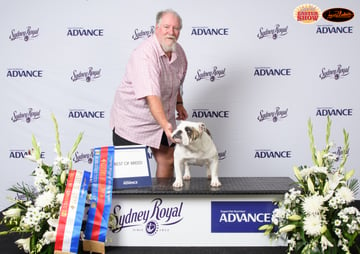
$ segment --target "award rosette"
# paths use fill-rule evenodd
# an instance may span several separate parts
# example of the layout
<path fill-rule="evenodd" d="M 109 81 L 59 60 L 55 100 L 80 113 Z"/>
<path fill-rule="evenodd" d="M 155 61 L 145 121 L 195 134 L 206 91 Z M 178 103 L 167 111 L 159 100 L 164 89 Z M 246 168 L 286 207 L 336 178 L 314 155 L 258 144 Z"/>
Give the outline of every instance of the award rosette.
<path fill-rule="evenodd" d="M 101 253 L 105 253 L 105 244 L 112 199 L 113 176 L 114 158 L 114 148 L 113 146 L 94 148 L 94 157 L 91 188 L 91 198 L 86 227 L 85 232 L 85 238 L 83 242 L 83 250 L 86 251 Z"/>
<path fill-rule="evenodd" d="M 69 170 L 66 188 L 65 189 L 64 196 L 62 204 L 60 211 L 59 220 L 56 236 L 54 253 L 77 253 L 78 251 L 81 227 L 84 215 L 85 205 L 88 188 L 88 185 L 90 181 L 90 172 L 84 171 Z"/>

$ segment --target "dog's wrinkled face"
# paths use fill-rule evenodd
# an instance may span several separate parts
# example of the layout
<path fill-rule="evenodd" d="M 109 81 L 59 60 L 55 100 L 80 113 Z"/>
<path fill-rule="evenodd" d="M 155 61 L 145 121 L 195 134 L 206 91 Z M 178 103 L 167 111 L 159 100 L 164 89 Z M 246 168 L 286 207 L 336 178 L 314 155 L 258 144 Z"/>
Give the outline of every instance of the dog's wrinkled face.
<path fill-rule="evenodd" d="M 172 136 L 176 143 L 181 144 L 186 146 L 198 139 L 206 128 L 204 123 L 199 122 L 181 121 L 177 128 L 173 131 Z"/>

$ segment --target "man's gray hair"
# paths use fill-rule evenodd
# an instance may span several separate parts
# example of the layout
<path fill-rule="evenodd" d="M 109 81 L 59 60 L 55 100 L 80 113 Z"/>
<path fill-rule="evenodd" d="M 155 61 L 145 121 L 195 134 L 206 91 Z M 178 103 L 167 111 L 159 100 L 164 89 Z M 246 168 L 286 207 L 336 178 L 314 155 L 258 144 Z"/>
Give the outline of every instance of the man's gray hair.
<path fill-rule="evenodd" d="M 178 18 L 180 25 L 180 29 L 182 29 L 182 20 L 179 14 L 175 11 L 171 9 L 165 9 L 167 10 L 160 11 L 157 13 L 156 18 L 156 24 L 159 25 L 164 14 L 170 13 L 174 15 Z"/>

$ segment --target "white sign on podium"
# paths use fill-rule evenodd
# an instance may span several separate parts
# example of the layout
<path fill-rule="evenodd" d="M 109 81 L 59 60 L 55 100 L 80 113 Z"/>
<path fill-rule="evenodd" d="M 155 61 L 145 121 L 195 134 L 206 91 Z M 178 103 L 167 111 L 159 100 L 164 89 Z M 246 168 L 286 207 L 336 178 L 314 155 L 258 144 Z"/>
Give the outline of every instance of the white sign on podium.
<path fill-rule="evenodd" d="M 114 146 L 114 162 L 113 185 L 113 189 L 115 189 L 145 187 L 152 185 L 151 175 L 148 157 L 147 151 L 147 147 L 142 145 L 132 145 L 130 146 Z"/>

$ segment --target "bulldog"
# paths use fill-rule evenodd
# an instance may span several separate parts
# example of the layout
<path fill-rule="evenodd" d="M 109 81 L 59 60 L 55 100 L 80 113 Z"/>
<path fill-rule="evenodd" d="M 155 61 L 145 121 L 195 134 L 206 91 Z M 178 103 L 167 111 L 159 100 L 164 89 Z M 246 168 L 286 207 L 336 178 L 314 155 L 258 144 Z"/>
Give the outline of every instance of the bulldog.
<path fill-rule="evenodd" d="M 211 181 L 210 185 L 213 187 L 219 187 L 221 184 L 218 178 L 218 152 L 210 134 L 204 123 L 200 122 L 181 121 L 175 130 L 173 131 L 172 136 L 176 144 L 174 154 L 174 160 L 175 180 L 172 187 L 179 188 L 183 186 L 183 180 L 190 180 L 191 177 L 189 165 L 207 166 L 207 176 Z M 183 171 L 184 175 L 182 176 Z"/>

